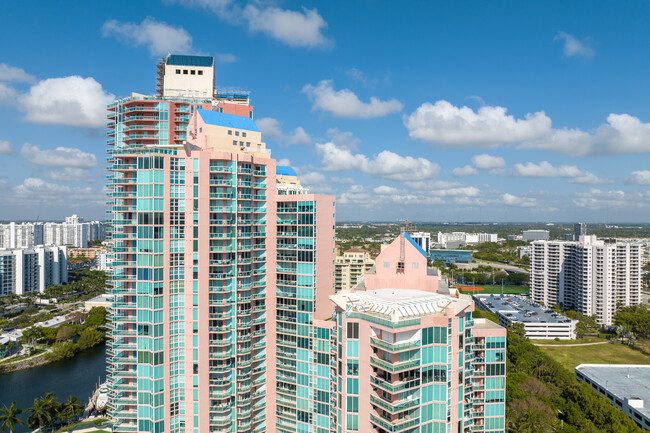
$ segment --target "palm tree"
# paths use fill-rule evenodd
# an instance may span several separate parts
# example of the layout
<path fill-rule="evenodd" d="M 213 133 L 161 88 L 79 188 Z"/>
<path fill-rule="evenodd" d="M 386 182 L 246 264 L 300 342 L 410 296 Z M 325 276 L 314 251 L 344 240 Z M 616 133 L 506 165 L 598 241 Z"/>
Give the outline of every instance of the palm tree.
<path fill-rule="evenodd" d="M 24 425 L 24 422 L 17 416 L 23 411 L 16 407 L 16 403 L 14 400 L 8 408 L 5 404 L 4 409 L 0 409 L 0 432 L 5 433 L 8 428 L 8 433 L 14 433 L 16 425 Z"/>
<path fill-rule="evenodd" d="M 57 398 L 53 392 L 48 392 L 43 396 L 34 400 L 33 406 L 25 411 L 31 414 L 30 415 L 27 421 L 29 427 L 35 428 L 40 427 L 47 427 L 52 425 L 56 420 L 60 405 L 57 400 Z"/>
<path fill-rule="evenodd" d="M 73 417 L 81 414 L 84 410 L 83 406 L 76 396 L 70 396 L 66 402 L 62 403 L 58 412 L 61 417 L 70 421 Z"/>
<path fill-rule="evenodd" d="M 33 406 L 24 411 L 30 414 L 27 420 L 28 426 L 32 428 L 42 427 L 51 425 L 53 420 L 52 418 L 51 409 L 46 401 L 42 397 L 41 399 L 35 398 L 34 401 Z"/>

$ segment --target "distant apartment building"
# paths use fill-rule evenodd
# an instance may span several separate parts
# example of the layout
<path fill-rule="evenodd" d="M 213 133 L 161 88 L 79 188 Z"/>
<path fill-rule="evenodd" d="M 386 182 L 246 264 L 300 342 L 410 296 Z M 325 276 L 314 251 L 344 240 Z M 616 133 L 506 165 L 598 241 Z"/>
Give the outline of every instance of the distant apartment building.
<path fill-rule="evenodd" d="M 18 223 L 12 222 L 5 224 L 0 224 L 0 248 L 30 248 L 34 246 L 43 244 L 43 223 Z"/>
<path fill-rule="evenodd" d="M 596 315 L 599 324 L 607 326 L 611 325 L 618 305 L 624 306 L 637 305 L 641 302 L 641 245 L 636 243 L 598 240 L 595 236 L 583 236 L 581 241 L 536 241 L 532 243 L 530 255 L 531 269 L 530 279 L 532 299 L 549 307 L 560 303 L 564 309 L 577 311 L 589 316 Z"/>
<path fill-rule="evenodd" d="M 446 233 L 438 232 L 437 241 L 438 246 L 445 248 L 455 248 L 467 245 L 471 245 L 488 242 L 497 242 L 498 238 L 497 234 L 481 233 L 472 233 L 458 232 Z"/>
<path fill-rule="evenodd" d="M 31 248 L 0 249 L 0 297 L 12 294 L 22 295 L 30 293 L 42 293 L 49 285 L 67 283 L 68 279 L 67 270 L 67 250 L 66 246 L 41 245 Z"/>
<path fill-rule="evenodd" d="M 581 241 L 580 240 L 582 236 L 586 236 L 587 234 L 586 224 L 584 223 L 578 223 L 574 224 L 574 229 L 573 240 L 577 241 Z"/>
<path fill-rule="evenodd" d="M 548 230 L 527 230 L 522 232 L 522 240 L 529 242 L 540 240 L 550 240 L 550 234 Z"/>
<path fill-rule="evenodd" d="M 438 277 L 428 272 L 426 256 L 408 235 L 403 233 L 379 254 L 374 269 L 366 273 L 361 283 L 353 290 L 341 292 L 330 297 L 336 306 L 333 334 L 339 347 L 336 362 L 337 402 L 336 417 L 339 432 L 438 432 L 505 431 L 505 362 L 506 332 L 504 328 L 484 319 L 472 319 L 473 301 L 467 296 L 452 297 L 437 292 Z"/>
<path fill-rule="evenodd" d="M 0 248 L 30 248 L 37 245 L 65 245 L 83 248 L 87 247 L 89 241 L 102 239 L 106 238 L 106 223 L 98 221 L 85 222 L 75 214 L 70 217 L 66 217 L 64 223 L 46 222 L 14 223 L 0 224 Z"/>
<path fill-rule="evenodd" d="M 335 260 L 335 290 L 337 291 L 349 289 L 355 286 L 361 276 L 374 266 L 374 260 L 372 260 L 369 252 L 360 248 L 353 248 L 345 252 L 341 256 L 337 256 Z"/>
<path fill-rule="evenodd" d="M 431 234 L 423 232 L 413 232 L 409 234 L 414 241 L 428 254 L 429 250 L 431 247 Z"/>

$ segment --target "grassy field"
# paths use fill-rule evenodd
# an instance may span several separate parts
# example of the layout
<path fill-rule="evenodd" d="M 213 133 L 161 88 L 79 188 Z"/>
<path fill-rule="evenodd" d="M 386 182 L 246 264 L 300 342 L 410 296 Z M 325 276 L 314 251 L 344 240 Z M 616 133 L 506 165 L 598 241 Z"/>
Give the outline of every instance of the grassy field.
<path fill-rule="evenodd" d="M 614 344 L 606 343 L 604 344 L 592 345 L 584 347 L 579 346 L 567 347 L 561 344 L 553 347 L 539 347 L 542 351 L 550 356 L 572 372 L 577 365 L 585 363 L 598 364 L 650 364 L 650 356 L 628 347 L 621 344 Z"/>
<path fill-rule="evenodd" d="M 501 285 L 486 285 L 478 286 L 477 284 L 475 293 L 476 295 L 483 294 L 501 294 Z M 530 294 L 530 288 L 525 286 L 507 286 L 507 285 L 503 287 L 503 294 Z M 472 294 L 472 287 L 466 285 L 456 284 L 455 287 L 460 289 L 462 293 L 468 294 Z"/>

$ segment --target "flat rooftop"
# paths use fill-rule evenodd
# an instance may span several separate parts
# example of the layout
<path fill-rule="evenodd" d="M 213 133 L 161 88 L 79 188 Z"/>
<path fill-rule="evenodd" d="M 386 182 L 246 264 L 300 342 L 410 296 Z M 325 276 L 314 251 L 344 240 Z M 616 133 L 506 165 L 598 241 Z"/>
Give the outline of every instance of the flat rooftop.
<path fill-rule="evenodd" d="M 483 306 L 493 313 L 504 316 L 511 321 L 526 323 L 570 323 L 571 319 L 541 305 L 524 297 L 515 295 L 475 295 L 474 298 Z"/>
<path fill-rule="evenodd" d="M 589 379 L 624 403 L 626 399 L 638 399 L 643 400 L 643 407 L 635 407 L 636 410 L 647 418 L 650 418 L 650 365 L 601 364 L 581 364 L 575 368 L 576 373 L 580 372 Z"/>
<path fill-rule="evenodd" d="M 457 299 L 442 294 L 416 290 L 392 289 L 352 292 L 341 292 L 329 298 L 343 309 L 377 315 L 394 321 L 404 319 L 432 315 L 444 315 L 447 308 L 452 307 L 457 312 L 472 304 L 472 300 L 463 298 Z"/>
<path fill-rule="evenodd" d="M 487 319 L 483 318 L 475 318 L 474 321 L 474 329 L 503 329 L 503 327 L 502 326 Z"/>

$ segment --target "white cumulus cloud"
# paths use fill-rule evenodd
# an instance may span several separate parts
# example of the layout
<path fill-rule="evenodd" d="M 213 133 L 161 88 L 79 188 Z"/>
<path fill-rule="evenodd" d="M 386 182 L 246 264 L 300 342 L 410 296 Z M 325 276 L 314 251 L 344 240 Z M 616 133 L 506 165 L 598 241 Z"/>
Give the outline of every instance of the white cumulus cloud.
<path fill-rule="evenodd" d="M 571 183 L 594 185 L 599 184 L 612 183 L 612 181 L 607 179 L 602 179 L 590 172 L 581 170 L 576 165 L 568 165 L 554 166 L 547 161 L 543 161 L 538 164 L 527 162 L 523 164 L 519 163 L 515 164 L 513 173 L 515 176 L 540 178 L 547 177 L 572 178 Z"/>
<path fill-rule="evenodd" d="M 36 81 L 36 79 L 33 75 L 29 74 L 21 68 L 15 67 L 4 63 L 0 63 L 0 81 L 11 81 L 24 82 L 31 83 Z"/>
<path fill-rule="evenodd" d="M 98 166 L 97 157 L 93 154 L 84 152 L 76 148 L 58 147 L 54 149 L 40 149 L 40 147 L 26 142 L 21 149 L 21 154 L 31 163 L 48 167 L 67 167 L 90 168 Z"/>
<path fill-rule="evenodd" d="M 163 22 L 158 22 L 153 18 L 147 17 L 140 23 L 121 23 L 116 20 L 112 20 L 106 21 L 102 27 L 102 35 L 105 37 L 114 37 L 123 43 L 134 46 L 146 46 L 151 54 L 157 56 L 165 55 L 170 53 L 191 54 L 195 53 L 192 43 L 192 37 L 186 30 L 181 27 L 175 27 Z"/>
<path fill-rule="evenodd" d="M 410 137 L 442 146 L 462 148 L 493 148 L 502 145 L 516 144 L 518 149 L 540 149 L 554 151 L 576 156 L 609 155 L 613 154 L 646 153 L 650 152 L 650 123 L 644 123 L 639 118 L 626 114 L 610 114 L 604 122 L 592 133 L 576 129 L 563 128 L 559 129 L 552 128 L 551 119 L 542 111 L 526 115 L 519 119 L 507 114 L 506 108 L 495 106 L 484 106 L 475 111 L 465 106 L 457 107 L 442 99 L 434 104 L 424 103 L 411 114 L 404 117 L 404 123 L 409 132 Z"/>
<path fill-rule="evenodd" d="M 85 78 L 78 76 L 70 76 L 61 78 L 52 78 L 41 81 L 31 87 L 27 93 L 18 95 L 18 107 L 25 112 L 25 120 L 36 123 L 51 124 L 93 128 L 102 128 L 106 126 L 106 106 L 114 100 L 115 96 L 104 91 L 101 85 L 91 77 Z"/>
<path fill-rule="evenodd" d="M 508 193 L 506 193 L 501 196 L 502 203 L 510 206 L 525 207 L 530 207 L 537 206 L 537 200 L 534 198 L 518 196 Z"/>
<path fill-rule="evenodd" d="M 392 99 L 383 101 L 374 96 L 370 98 L 369 102 L 362 102 L 355 93 L 348 89 L 334 90 L 332 80 L 324 80 L 319 82 L 316 87 L 309 84 L 305 85 L 302 90 L 308 97 L 312 103 L 312 110 L 318 109 L 329 112 L 338 117 L 363 119 L 381 117 L 392 113 L 401 111 L 404 105 L 396 99 Z"/>
<path fill-rule="evenodd" d="M 593 49 L 587 45 L 587 40 L 579 40 L 573 35 L 561 31 L 556 34 L 554 41 L 564 41 L 564 46 L 563 50 L 566 57 L 578 57 L 591 58 L 595 53 Z"/>
<path fill-rule="evenodd" d="M 311 145 L 312 140 L 308 133 L 301 127 L 297 127 L 286 135 L 282 130 L 282 123 L 276 119 L 270 117 L 266 117 L 255 121 L 263 136 L 265 136 L 289 145 Z"/>
<path fill-rule="evenodd" d="M 251 33 L 262 33 L 291 47 L 324 48 L 332 46 L 334 42 L 326 37 L 323 32 L 327 27 L 327 23 L 316 9 L 308 9 L 303 7 L 301 11 L 290 10 L 255 2 L 242 7 L 236 2 L 232 0 L 168 0 L 185 6 L 200 7 L 210 11 L 216 15 L 222 20 L 232 24 L 247 26 Z"/>
<path fill-rule="evenodd" d="M 332 42 L 323 35 L 322 31 L 327 27 L 327 23 L 320 15 L 316 9 L 308 9 L 303 7 L 302 11 L 287 10 L 274 7 L 260 8 L 249 3 L 243 10 L 243 16 L 247 21 L 249 30 L 254 33 L 261 32 L 292 47 L 302 47 L 313 48 L 330 46 Z"/>
<path fill-rule="evenodd" d="M 64 167 L 59 169 L 50 169 L 45 172 L 45 177 L 52 180 L 64 182 L 76 182 L 93 181 L 93 175 L 91 170 L 85 168 L 71 167 Z"/>
<path fill-rule="evenodd" d="M 500 173 L 502 169 L 506 167 L 505 159 L 501 157 L 497 157 L 487 154 L 480 154 L 472 157 L 472 161 L 473 165 L 476 169 L 483 170 L 487 170 L 494 173 Z"/>
<path fill-rule="evenodd" d="M 650 170 L 642 170 L 640 171 L 636 171 L 632 172 L 628 178 L 626 178 L 625 183 L 631 185 L 650 185 Z"/>
<path fill-rule="evenodd" d="M 475 175 L 479 174 L 477 169 L 470 165 L 466 165 L 462 167 L 453 168 L 452 175 L 455 177 L 463 177 Z"/>
<path fill-rule="evenodd" d="M 443 146 L 466 147 L 495 147 L 505 143 L 512 143 L 532 140 L 540 138 L 547 134 L 552 121 L 542 112 L 527 115 L 525 119 L 516 119 L 511 115 L 507 115 L 507 108 L 495 106 L 483 106 L 476 112 L 467 106 L 457 107 L 446 101 L 440 100 L 434 104 L 424 103 L 410 115 L 404 117 L 404 122 L 412 138 L 435 143 Z"/>
<path fill-rule="evenodd" d="M 12 146 L 10 142 L 5 140 L 0 140 L 0 155 L 10 155 L 14 153 L 13 147 Z"/>
<path fill-rule="evenodd" d="M 400 181 L 428 179 L 437 175 L 439 169 L 439 165 L 426 159 L 399 155 L 391 151 L 385 150 L 371 158 L 359 153 L 355 154 L 350 150 L 336 146 L 333 142 L 316 144 L 316 150 L 322 157 L 322 169 L 326 171 L 339 171 L 354 170 L 377 177 Z"/>

